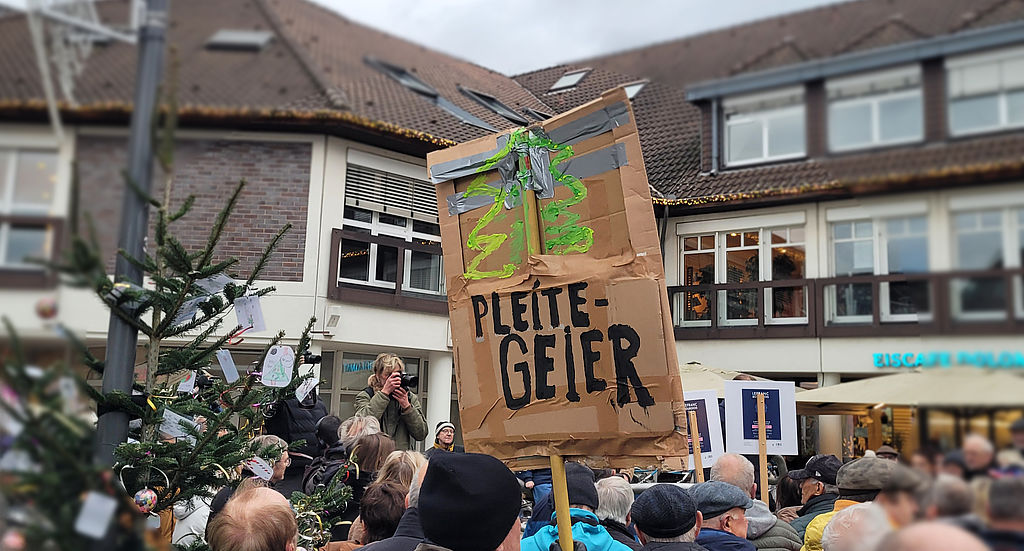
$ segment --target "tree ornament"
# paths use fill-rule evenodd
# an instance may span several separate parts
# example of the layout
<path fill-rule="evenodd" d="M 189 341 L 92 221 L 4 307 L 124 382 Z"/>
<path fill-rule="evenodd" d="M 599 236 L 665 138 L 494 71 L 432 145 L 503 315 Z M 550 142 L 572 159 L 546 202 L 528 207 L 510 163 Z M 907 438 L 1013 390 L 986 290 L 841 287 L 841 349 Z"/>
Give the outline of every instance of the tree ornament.
<path fill-rule="evenodd" d="M 58 303 L 56 299 L 52 297 L 44 297 L 36 301 L 35 310 L 38 317 L 44 320 L 50 320 L 57 316 L 58 310 Z"/>
<path fill-rule="evenodd" d="M 158 498 L 155 491 L 147 487 L 143 487 L 134 494 L 134 501 L 141 513 L 150 513 L 155 509 L 158 502 Z M 124 471 L 130 469 L 137 469 L 133 466 L 127 465 L 120 470 L 119 475 L 121 485 L 127 489 L 124 483 L 123 476 Z M 165 472 L 158 468 L 154 467 L 148 467 L 158 472 L 165 478 L 165 488 L 170 486 L 170 482 Z"/>
<path fill-rule="evenodd" d="M 0 543 L 0 547 L 5 551 L 23 551 L 26 547 L 26 539 L 22 532 L 16 528 L 9 528 L 4 534 Z"/>

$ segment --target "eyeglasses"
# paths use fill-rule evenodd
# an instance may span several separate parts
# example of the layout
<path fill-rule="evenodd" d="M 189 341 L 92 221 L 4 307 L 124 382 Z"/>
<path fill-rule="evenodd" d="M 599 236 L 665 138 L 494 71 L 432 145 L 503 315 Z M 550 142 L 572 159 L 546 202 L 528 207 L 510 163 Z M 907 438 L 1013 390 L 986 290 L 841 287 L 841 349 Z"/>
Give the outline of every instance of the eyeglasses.
<path fill-rule="evenodd" d="M 292 461 L 291 457 L 289 455 L 278 460 L 279 463 L 283 463 L 287 467 L 291 465 Z"/>

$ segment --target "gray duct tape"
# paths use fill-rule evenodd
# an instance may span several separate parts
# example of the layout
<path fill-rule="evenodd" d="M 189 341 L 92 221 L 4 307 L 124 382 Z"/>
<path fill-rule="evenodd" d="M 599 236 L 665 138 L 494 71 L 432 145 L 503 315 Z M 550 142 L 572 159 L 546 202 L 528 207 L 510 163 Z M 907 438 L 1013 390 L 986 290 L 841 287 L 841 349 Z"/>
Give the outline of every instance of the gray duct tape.
<path fill-rule="evenodd" d="M 625 144 L 619 143 L 578 157 L 574 157 L 558 166 L 557 170 L 564 174 L 570 174 L 580 180 L 628 165 Z M 552 198 L 555 187 L 563 184 L 555 181 L 548 167 L 549 162 L 546 148 L 535 148 L 530 150 L 533 179 L 540 198 Z M 494 187 L 494 195 L 482 195 L 467 197 L 461 192 L 447 197 L 449 215 L 458 215 L 475 209 L 492 205 L 499 190 Z M 505 189 L 509 189 L 511 185 L 516 185 L 514 165 L 502 162 L 499 167 Z M 521 195 L 508 193 L 504 201 L 506 209 L 514 209 L 522 204 Z"/>
<path fill-rule="evenodd" d="M 547 199 L 553 197 L 555 182 L 552 174 L 549 168 L 550 162 L 549 150 L 545 147 L 531 147 L 529 151 L 533 184 L 538 197 L 542 199 Z"/>
<path fill-rule="evenodd" d="M 569 123 L 561 127 L 549 131 L 550 138 L 555 142 L 560 144 L 571 145 L 606 132 L 612 129 L 626 124 L 629 120 L 628 110 L 624 102 L 619 102 Z"/>
<path fill-rule="evenodd" d="M 464 176 L 475 174 L 479 168 L 483 166 L 487 160 L 497 154 L 507 144 L 509 137 L 508 133 L 497 137 L 497 148 L 491 151 L 479 153 L 474 155 L 437 164 L 431 167 L 430 172 L 431 183 L 436 184 Z"/>
<path fill-rule="evenodd" d="M 618 143 L 611 146 L 580 156 L 571 158 L 556 168 L 564 174 L 570 174 L 580 179 L 587 178 L 627 165 L 628 161 L 624 143 Z"/>

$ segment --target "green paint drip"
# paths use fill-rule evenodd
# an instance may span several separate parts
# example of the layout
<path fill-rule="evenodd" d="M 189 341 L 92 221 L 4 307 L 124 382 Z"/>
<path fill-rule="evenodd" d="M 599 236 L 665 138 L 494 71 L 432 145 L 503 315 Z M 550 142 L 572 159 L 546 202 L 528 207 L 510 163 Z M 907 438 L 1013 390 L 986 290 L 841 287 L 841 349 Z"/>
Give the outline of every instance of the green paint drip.
<path fill-rule="evenodd" d="M 510 261 L 519 266 L 523 261 L 523 247 L 525 242 L 524 229 L 524 224 L 522 220 L 515 220 L 512 225 L 512 230 L 510 234 L 510 252 L 511 250 Z"/>
<path fill-rule="evenodd" d="M 587 197 L 588 191 L 583 183 L 573 175 L 559 172 L 557 166 L 574 155 L 572 147 L 553 144 L 549 148 L 559 151 L 550 162 L 549 169 L 555 180 L 569 188 L 574 195 L 570 198 L 552 201 L 541 210 L 542 219 L 548 224 L 544 229 L 545 233 L 553 236 L 545 239 L 546 250 L 551 254 L 566 254 L 572 252 L 586 252 L 593 246 L 593 228 L 576 225 L 581 216 L 568 208 L 580 203 Z M 559 217 L 563 218 L 562 223 L 558 224 Z"/>
<path fill-rule="evenodd" d="M 501 212 L 506 194 L 504 190 L 496 190 L 492 187 L 486 186 L 495 197 L 495 202 L 484 216 L 478 222 L 467 238 L 467 245 L 470 249 L 480 251 L 468 264 L 467 269 L 464 275 L 467 279 L 482 279 L 492 277 L 507 278 L 513 274 L 516 266 L 512 264 L 504 264 L 500 270 L 482 271 L 478 269 L 480 263 L 494 252 L 508 239 L 508 235 L 499 233 L 483 235 L 479 235 L 480 231 L 490 223 Z M 486 179 L 485 175 L 476 176 L 469 188 L 479 189 L 479 187 Z"/>

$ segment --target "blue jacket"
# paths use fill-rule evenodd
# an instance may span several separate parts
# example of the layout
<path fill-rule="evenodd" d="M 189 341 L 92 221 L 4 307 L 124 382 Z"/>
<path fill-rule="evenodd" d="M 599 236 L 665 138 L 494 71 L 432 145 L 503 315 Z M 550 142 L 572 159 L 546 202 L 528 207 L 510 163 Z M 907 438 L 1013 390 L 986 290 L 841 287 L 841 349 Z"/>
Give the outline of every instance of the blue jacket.
<path fill-rule="evenodd" d="M 570 515 L 575 519 L 584 519 L 573 523 L 572 530 L 573 540 L 585 543 L 587 551 L 631 551 L 629 547 L 613 539 L 604 527 L 600 525 L 598 518 L 595 514 L 581 509 L 570 508 Z M 521 544 L 521 551 L 548 551 L 552 543 L 558 540 L 557 526 L 553 523 L 541 528 L 535 535 L 522 539 Z M 552 520 L 556 517 L 553 513 Z"/>
<path fill-rule="evenodd" d="M 696 542 L 710 551 L 756 551 L 754 544 L 747 540 L 730 533 L 722 531 L 710 529 L 701 529 L 697 538 Z"/>

